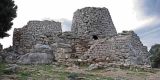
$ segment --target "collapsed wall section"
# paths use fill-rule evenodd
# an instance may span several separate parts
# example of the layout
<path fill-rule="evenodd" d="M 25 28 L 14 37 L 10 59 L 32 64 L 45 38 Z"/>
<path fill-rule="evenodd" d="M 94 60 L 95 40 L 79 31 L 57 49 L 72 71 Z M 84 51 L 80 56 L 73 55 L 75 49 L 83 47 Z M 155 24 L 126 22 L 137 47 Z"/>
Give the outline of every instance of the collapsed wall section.
<path fill-rule="evenodd" d="M 150 62 L 148 58 L 149 58 L 149 52 L 147 51 L 147 47 L 142 44 L 138 36 L 132 31 L 124 31 L 124 32 L 119 34 L 116 36 L 109 39 L 107 39 L 99 40 L 98 42 L 91 46 L 91 47 L 82 58 L 82 59 L 91 61 L 100 62 L 104 62 L 120 64 L 135 65 L 147 65 L 151 64 L 148 62 Z"/>

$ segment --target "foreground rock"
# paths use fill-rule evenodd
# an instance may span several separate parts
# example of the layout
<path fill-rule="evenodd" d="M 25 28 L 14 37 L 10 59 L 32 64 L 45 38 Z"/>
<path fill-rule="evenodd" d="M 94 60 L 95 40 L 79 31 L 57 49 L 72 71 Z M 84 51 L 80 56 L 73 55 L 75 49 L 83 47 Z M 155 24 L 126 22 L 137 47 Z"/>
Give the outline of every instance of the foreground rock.
<path fill-rule="evenodd" d="M 15 73 L 16 73 L 22 68 L 16 64 L 8 64 L 6 69 L 3 71 L 8 74 Z"/>
<path fill-rule="evenodd" d="M 28 53 L 20 57 L 20 60 L 19 58 L 18 63 L 23 64 L 49 64 L 53 62 L 53 58 L 52 55 L 45 53 Z"/>

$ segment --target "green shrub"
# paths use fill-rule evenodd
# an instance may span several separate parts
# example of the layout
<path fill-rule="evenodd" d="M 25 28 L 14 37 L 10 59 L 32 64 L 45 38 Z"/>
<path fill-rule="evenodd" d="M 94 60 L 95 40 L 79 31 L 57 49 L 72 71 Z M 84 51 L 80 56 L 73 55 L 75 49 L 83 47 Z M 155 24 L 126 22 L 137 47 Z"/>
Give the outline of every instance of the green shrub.
<path fill-rule="evenodd" d="M 23 72 L 19 72 L 18 75 L 20 80 L 27 80 L 28 77 L 32 75 L 30 73 L 26 71 L 21 71 Z"/>
<path fill-rule="evenodd" d="M 5 67 L 6 67 L 4 63 L 0 63 L 0 75 L 4 74 L 5 72 L 4 73 Z"/>
<path fill-rule="evenodd" d="M 76 73 L 70 73 L 68 76 L 69 79 L 72 80 L 76 80 L 76 79 L 78 76 L 78 74 Z"/>
<path fill-rule="evenodd" d="M 149 52 L 151 53 L 151 57 L 150 58 L 151 62 L 151 66 L 154 68 L 160 68 L 160 44 L 156 44 L 152 46 Z"/>

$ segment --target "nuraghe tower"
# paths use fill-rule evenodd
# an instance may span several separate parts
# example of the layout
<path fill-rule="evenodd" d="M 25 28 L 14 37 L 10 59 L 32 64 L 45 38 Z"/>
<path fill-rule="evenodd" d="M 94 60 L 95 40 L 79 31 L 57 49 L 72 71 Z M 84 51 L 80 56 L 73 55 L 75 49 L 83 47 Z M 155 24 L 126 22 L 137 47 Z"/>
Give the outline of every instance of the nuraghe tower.
<path fill-rule="evenodd" d="M 61 23 L 53 21 L 30 21 L 27 25 L 22 28 L 16 29 L 14 30 L 13 45 L 13 46 L 15 53 L 20 54 L 20 59 L 18 59 L 18 62 L 24 64 L 32 64 L 36 63 L 40 64 L 45 62 L 48 57 L 48 56 L 42 58 L 39 62 L 35 60 L 35 59 L 40 56 L 41 59 L 40 53 L 47 53 L 45 54 L 53 57 L 49 57 L 50 61 L 49 59 L 46 63 L 50 63 L 54 61 L 61 62 L 66 62 L 76 60 L 78 60 L 90 62 L 99 62 L 112 63 L 119 64 L 140 65 L 149 65 L 150 63 L 148 58 L 149 56 L 149 52 L 147 51 L 147 47 L 142 44 L 139 38 L 136 33 L 133 32 L 135 31 L 124 31 L 121 33 L 117 34 L 117 32 L 113 23 L 109 12 L 107 8 L 85 7 L 87 8 L 78 9 L 74 14 L 71 29 L 71 31 L 66 32 L 62 32 L 61 25 Z M 46 48 L 42 51 L 41 48 Z M 32 56 L 33 54 L 38 56 Z"/>

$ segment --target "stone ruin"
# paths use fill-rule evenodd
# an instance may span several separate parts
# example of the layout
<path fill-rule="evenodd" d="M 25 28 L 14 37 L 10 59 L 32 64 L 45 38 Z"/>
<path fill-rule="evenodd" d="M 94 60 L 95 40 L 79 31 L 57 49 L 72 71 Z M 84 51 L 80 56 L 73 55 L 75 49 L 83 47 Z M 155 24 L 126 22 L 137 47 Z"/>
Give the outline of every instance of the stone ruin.
<path fill-rule="evenodd" d="M 14 29 L 13 42 L 13 52 L 19 55 L 19 57 L 17 57 L 17 63 L 24 64 L 49 64 L 54 62 L 65 63 L 71 63 L 76 61 L 90 63 L 94 63 L 103 62 L 107 64 L 112 63 L 118 64 L 139 65 L 150 65 L 149 56 L 149 52 L 147 51 L 147 47 L 142 44 L 138 36 L 132 31 L 124 31 L 121 33 L 117 34 L 117 32 L 112 21 L 110 14 L 107 8 L 85 7 L 87 8 L 78 9 L 74 14 L 71 29 L 71 31 L 63 32 L 62 31 L 60 22 L 50 21 L 47 20 L 43 21 L 29 21 L 27 25 L 22 28 Z"/>

